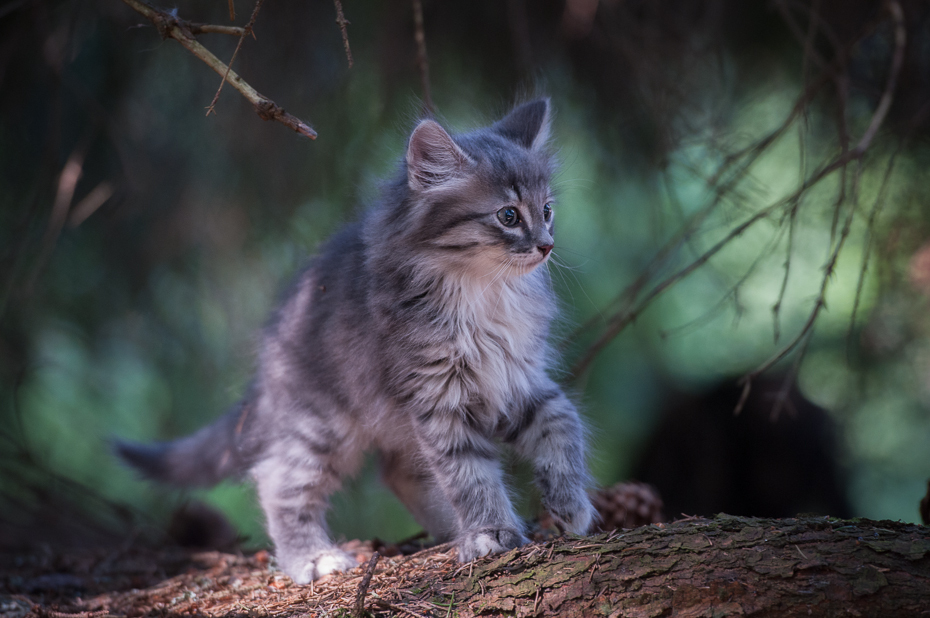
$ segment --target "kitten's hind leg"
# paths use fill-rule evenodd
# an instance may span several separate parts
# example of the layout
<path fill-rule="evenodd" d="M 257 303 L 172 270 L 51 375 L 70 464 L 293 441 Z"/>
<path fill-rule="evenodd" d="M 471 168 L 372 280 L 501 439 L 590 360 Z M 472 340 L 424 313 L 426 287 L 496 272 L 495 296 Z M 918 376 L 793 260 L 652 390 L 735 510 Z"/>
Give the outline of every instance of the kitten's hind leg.
<path fill-rule="evenodd" d="M 397 451 L 381 452 L 381 472 L 383 480 L 411 513 L 416 521 L 440 543 L 450 540 L 456 533 L 455 513 L 452 506 L 440 490 L 433 475 L 425 464 L 414 453 Z"/>
<path fill-rule="evenodd" d="M 252 471 L 258 487 L 259 498 L 267 519 L 268 531 L 274 543 L 276 557 L 280 568 L 298 584 L 304 584 L 335 571 L 345 571 L 357 566 L 356 559 L 333 544 L 327 530 L 325 518 L 329 495 L 339 487 L 340 477 L 334 468 L 321 458 L 315 458 L 311 453 L 301 452 L 299 457 L 294 448 L 288 449 L 286 445 L 278 445 L 279 452 L 290 453 L 291 457 L 276 455 L 259 463 Z"/>

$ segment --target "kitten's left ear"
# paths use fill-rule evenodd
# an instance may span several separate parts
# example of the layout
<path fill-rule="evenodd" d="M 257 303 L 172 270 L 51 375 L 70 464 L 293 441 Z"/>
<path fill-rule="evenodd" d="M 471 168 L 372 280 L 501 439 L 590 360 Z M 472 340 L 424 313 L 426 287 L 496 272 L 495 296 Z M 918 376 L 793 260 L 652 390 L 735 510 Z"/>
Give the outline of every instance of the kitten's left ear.
<path fill-rule="evenodd" d="M 550 107 L 549 100 L 544 98 L 520 105 L 493 126 L 496 131 L 505 137 L 530 150 L 537 150 L 543 147 L 549 138 Z"/>

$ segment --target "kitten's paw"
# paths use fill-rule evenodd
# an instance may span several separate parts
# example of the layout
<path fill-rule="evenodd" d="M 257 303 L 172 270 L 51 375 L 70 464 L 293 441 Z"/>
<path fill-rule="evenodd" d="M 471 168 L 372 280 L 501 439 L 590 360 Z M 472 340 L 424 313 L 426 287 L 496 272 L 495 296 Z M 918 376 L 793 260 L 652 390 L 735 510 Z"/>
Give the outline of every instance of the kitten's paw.
<path fill-rule="evenodd" d="M 528 539 L 516 529 L 483 528 L 463 535 L 458 542 L 458 553 L 460 562 L 467 562 L 479 557 L 490 554 L 501 553 L 527 543 Z"/>
<path fill-rule="evenodd" d="M 337 548 L 333 547 L 320 551 L 301 563 L 297 568 L 284 568 L 285 572 L 293 579 L 296 584 L 307 584 L 326 575 L 338 571 L 346 571 L 356 567 L 358 563 L 353 556 Z"/>
<path fill-rule="evenodd" d="M 590 532 L 597 514 L 586 491 L 580 490 L 567 495 L 561 496 L 561 500 L 550 500 L 546 507 L 556 520 L 560 522 L 569 533 L 577 535 L 584 535 Z"/>

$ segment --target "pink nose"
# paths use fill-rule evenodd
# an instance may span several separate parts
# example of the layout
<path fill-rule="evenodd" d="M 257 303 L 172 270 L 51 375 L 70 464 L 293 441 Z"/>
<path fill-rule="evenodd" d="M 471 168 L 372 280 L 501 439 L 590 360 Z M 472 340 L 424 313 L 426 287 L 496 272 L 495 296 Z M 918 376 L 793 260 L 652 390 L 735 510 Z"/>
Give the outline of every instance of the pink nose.
<path fill-rule="evenodd" d="M 537 247 L 543 255 L 545 257 L 550 253 L 553 248 L 553 245 L 549 244 L 551 245 L 542 245 Z"/>

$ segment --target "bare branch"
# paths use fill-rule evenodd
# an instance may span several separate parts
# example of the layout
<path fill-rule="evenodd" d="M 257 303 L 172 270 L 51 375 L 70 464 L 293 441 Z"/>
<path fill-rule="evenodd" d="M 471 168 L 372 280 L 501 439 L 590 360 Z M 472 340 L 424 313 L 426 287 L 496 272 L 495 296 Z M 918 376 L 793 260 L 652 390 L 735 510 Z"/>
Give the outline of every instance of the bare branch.
<path fill-rule="evenodd" d="M 611 317 L 605 330 L 569 371 L 576 379 L 585 372 L 598 354 L 656 298 L 678 281 L 688 276 L 751 226 L 787 204 L 795 204 L 805 192 L 838 169 L 844 169 L 849 162 L 861 160 L 888 111 L 902 60 L 904 47 L 903 16 L 899 7 L 890 9 L 896 22 L 896 47 L 892 62 L 892 69 L 885 91 L 867 129 L 856 148 L 841 153 L 806 179 L 793 194 L 760 210 L 686 267 L 657 284 L 638 304 L 632 306 L 638 292 L 649 278 L 646 272 L 621 295 L 630 299 L 626 306 Z M 828 264 L 820 295 L 808 320 L 800 334 L 761 367 L 744 378 L 747 388 L 753 378 L 769 368 L 793 350 L 813 325 L 822 308 L 825 289 L 849 230 L 856 209 L 851 208 L 839 240 Z M 786 120 L 780 127 L 752 146 L 728 158 L 711 181 L 716 183 L 725 169 L 741 157 L 748 155 L 750 159 L 727 182 L 734 183 L 747 170 L 749 165 L 786 129 L 808 101 L 815 84 L 822 85 L 825 76 L 807 87 Z M 837 200 L 837 209 L 844 202 L 844 198 Z M 845 184 L 845 180 L 841 185 L 841 193 Z M 718 186 L 718 192 L 726 189 Z M 748 388 L 743 395 L 748 396 Z"/>
<path fill-rule="evenodd" d="M 820 90 L 828 81 L 828 77 L 825 72 L 816 80 L 808 84 L 796 101 L 791 111 L 780 126 L 761 139 L 746 147 L 728 156 L 718 168 L 717 172 L 709 179 L 708 184 L 712 186 L 720 185 L 725 186 L 732 185 L 743 176 L 745 172 L 761 155 L 766 150 L 784 134 Z M 730 167 L 746 157 L 749 157 L 738 170 L 729 176 L 727 182 L 722 183 L 720 179 L 724 177 L 729 171 Z"/>
<path fill-rule="evenodd" d="M 826 306 L 825 297 L 828 286 L 834 272 L 837 261 L 843 246 L 849 234 L 856 211 L 855 205 L 850 205 L 842 231 L 836 245 L 825 266 L 819 293 L 807 320 L 794 339 L 779 350 L 766 361 L 756 369 L 746 375 L 742 380 L 747 385 L 754 379 L 769 369 L 787 356 L 810 334 L 822 309 Z M 858 170 L 855 176 L 854 183 L 858 186 L 859 174 Z M 858 166 L 861 167 L 861 160 Z"/>
<path fill-rule="evenodd" d="M 670 255 L 689 239 L 694 232 L 722 201 L 725 197 L 734 191 L 737 184 L 742 180 L 759 157 L 783 135 L 828 80 L 825 74 L 821 78 L 808 85 L 795 102 L 791 111 L 782 124 L 757 142 L 726 157 L 712 176 L 705 181 L 708 187 L 714 191 L 713 199 L 689 220 L 679 233 L 668 242 L 649 263 L 637 279 L 618 295 L 611 305 L 622 303 L 626 299 L 634 299 L 645 286 L 651 276 L 664 262 Z M 584 331 L 589 330 L 597 320 L 596 316 L 578 328 L 570 339 L 575 339 Z M 742 163 L 736 170 L 731 172 L 730 168 L 742 159 Z"/>
<path fill-rule="evenodd" d="M 817 7 L 811 6 L 805 2 L 800 0 L 792 0 L 790 3 L 793 7 L 808 14 L 808 19 L 815 23 L 819 34 L 822 34 L 833 46 L 835 51 L 839 54 L 843 54 L 846 47 L 842 42 L 830 23 L 823 18 L 818 10 L 820 2 Z M 786 22 L 793 35 L 801 42 L 802 41 L 801 30 L 790 13 L 786 10 L 786 6 L 784 0 L 778 0 L 776 5 Z M 862 38 L 862 32 L 857 38 Z"/>
<path fill-rule="evenodd" d="M 820 0 L 815 0 L 813 4 L 809 9 L 810 13 L 808 24 L 808 30 L 806 34 L 802 31 L 801 26 L 796 22 L 789 9 L 785 0 L 776 0 L 775 6 L 793 35 L 803 47 L 804 51 L 803 61 L 805 65 L 801 72 L 806 75 L 806 64 L 810 59 L 822 70 L 827 70 L 828 62 L 813 46 L 813 40 L 818 28 L 824 27 L 819 16 L 819 8 Z"/>
<path fill-rule="evenodd" d="M 889 77 L 885 89 L 868 127 L 856 147 L 852 150 L 842 154 L 821 173 L 824 177 L 830 170 L 842 167 L 845 175 L 845 166 L 852 160 L 858 161 L 853 184 L 853 204 L 849 206 L 848 212 L 842 231 L 834 249 L 825 267 L 819 294 L 805 324 L 794 339 L 759 367 L 745 376 L 742 380 L 748 385 L 753 379 L 766 371 L 793 351 L 801 341 L 805 341 L 796 363 L 800 362 L 807 344 L 805 338 L 809 337 L 820 312 L 825 306 L 825 294 L 840 253 L 850 231 L 858 200 L 858 188 L 862 162 L 862 156 L 868 148 L 885 118 L 890 107 L 902 63 L 906 38 L 903 21 L 903 11 L 896 0 L 891 0 L 887 6 L 895 23 L 895 45 Z M 870 227 L 874 222 L 874 218 L 884 200 L 884 194 L 894 161 L 892 156 L 870 219 Z M 845 200 L 845 182 L 842 181 L 835 207 L 838 213 Z M 854 313 L 858 306 L 862 280 L 862 271 L 857 289 Z"/>
<path fill-rule="evenodd" d="M 433 104 L 431 98 L 429 72 L 429 66 L 425 40 L 425 33 L 422 4 L 422 0 L 413 0 L 413 5 L 415 32 L 415 39 L 417 47 L 417 58 L 421 79 L 421 83 L 425 110 L 429 113 L 433 112 Z"/>
<path fill-rule="evenodd" d="M 879 191 L 870 213 L 866 227 L 867 240 L 857 283 L 856 291 L 847 334 L 847 356 L 848 354 L 848 346 L 851 339 L 856 317 L 861 301 L 861 295 L 867 270 L 873 242 L 874 228 L 877 218 L 884 206 L 890 179 L 893 171 L 897 156 L 903 146 L 903 144 L 890 157 Z"/>
<path fill-rule="evenodd" d="M 732 241 L 759 221 L 767 217 L 784 204 L 783 199 L 760 210 L 743 223 L 732 230 L 729 234 L 690 264 L 658 284 L 633 308 L 620 311 L 611 318 L 605 331 L 587 350 L 581 358 L 572 368 L 569 372 L 576 378 L 584 373 L 602 349 L 628 325 L 636 319 L 649 304 L 663 293 L 675 283 L 685 278 L 707 262 L 712 257 Z"/>
<path fill-rule="evenodd" d="M 257 0 L 249 21 L 245 27 L 243 28 L 235 49 L 216 93 L 213 99 L 207 109 L 206 114 L 208 117 L 211 113 L 215 113 L 215 107 L 223 87 L 227 80 L 231 67 L 235 60 L 239 52 L 246 35 L 252 33 L 254 38 L 253 28 L 257 15 L 264 0 Z"/>
<path fill-rule="evenodd" d="M 353 65 L 353 59 L 350 47 L 347 31 L 347 26 L 350 22 L 345 17 L 343 11 L 341 0 L 334 0 L 337 16 L 336 21 L 340 28 L 348 63 L 348 67 L 351 69 Z"/>
<path fill-rule="evenodd" d="M 895 47 L 888 79 L 886 86 L 875 112 L 867 129 L 854 150 L 859 155 L 865 152 L 882 124 L 890 108 L 897 83 L 898 78 L 903 62 L 906 43 L 906 33 L 902 8 L 897 0 L 890 0 L 887 6 L 894 22 L 895 36 Z"/>
<path fill-rule="evenodd" d="M 59 174 L 55 196 L 42 242 L 40 252 L 25 287 L 26 290 L 32 290 L 45 266 L 52 254 L 68 217 L 77 184 L 83 174 L 84 160 L 91 140 L 89 135 L 83 138 L 78 146 L 73 150 Z"/>
<path fill-rule="evenodd" d="M 204 24 L 191 22 L 189 25 L 189 29 L 194 36 L 201 34 L 210 33 L 225 34 L 240 37 L 248 33 L 245 28 L 233 26 L 227 26 L 208 24 Z"/>
<path fill-rule="evenodd" d="M 97 186 L 72 208 L 68 220 L 68 225 L 72 227 L 77 227 L 112 197 L 114 190 L 110 182 L 102 181 Z"/>
<path fill-rule="evenodd" d="M 777 343 L 780 336 L 780 312 L 786 291 L 790 273 L 790 267 L 793 250 L 796 219 L 799 203 L 791 209 L 789 216 L 788 241 L 784 266 L 784 275 L 777 299 L 772 309 L 773 313 L 774 335 L 774 342 Z"/>
<path fill-rule="evenodd" d="M 562 350 L 602 319 L 602 314 L 618 304 L 628 307 L 645 287 L 653 275 L 661 269 L 669 257 L 674 254 L 690 240 L 692 236 L 707 218 L 712 214 L 725 198 L 735 191 L 735 186 L 759 156 L 763 150 L 745 149 L 739 154 L 724 161 L 713 177 L 704 181 L 713 191 L 713 198 L 688 220 L 679 232 L 666 242 L 663 246 L 642 270 L 636 280 L 621 291 L 608 305 L 604 310 L 581 325 L 562 344 Z M 728 168 L 740 157 L 748 154 L 750 158 L 741 168 L 729 176 L 727 181 L 722 184 L 719 180 L 724 168 Z M 771 145 L 775 140 L 774 133 L 765 138 L 767 145 Z"/>
<path fill-rule="evenodd" d="M 782 234 L 780 230 L 777 235 L 773 237 L 759 253 L 743 274 L 728 290 L 713 307 L 697 318 L 689 322 L 661 332 L 660 335 L 663 339 L 670 336 L 675 336 L 683 332 L 710 321 L 717 315 L 719 310 L 728 299 L 732 297 L 737 307 L 737 313 L 741 312 L 738 298 L 740 288 L 752 275 L 781 239 Z"/>
<path fill-rule="evenodd" d="M 792 387 L 796 381 L 799 373 L 801 364 L 806 354 L 807 349 L 812 339 L 813 333 L 811 329 L 801 344 L 800 349 L 793 362 L 790 370 L 785 374 L 782 385 L 776 396 L 774 404 L 770 414 L 770 421 L 773 423 L 777 421 L 783 408 L 788 408 L 789 413 L 792 417 L 797 415 L 797 411 L 790 399 Z"/>
<path fill-rule="evenodd" d="M 257 114 L 264 120 L 274 120 L 311 139 L 316 139 L 317 133 L 307 124 L 289 113 L 272 101 L 259 93 L 237 74 L 196 40 L 185 22 L 161 10 L 155 8 L 139 0 L 122 0 L 129 6 L 144 16 L 155 25 L 164 38 L 173 38 L 216 72 L 222 76 L 248 100 L 252 103 Z"/>

